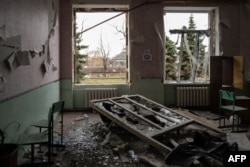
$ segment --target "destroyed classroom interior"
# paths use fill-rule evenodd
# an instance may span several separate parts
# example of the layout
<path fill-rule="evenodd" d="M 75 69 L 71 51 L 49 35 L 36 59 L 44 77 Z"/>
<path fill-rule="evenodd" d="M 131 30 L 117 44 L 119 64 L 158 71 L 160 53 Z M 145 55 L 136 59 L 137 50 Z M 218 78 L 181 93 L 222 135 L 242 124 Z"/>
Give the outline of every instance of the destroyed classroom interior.
<path fill-rule="evenodd" d="M 240 151 L 250 151 L 250 33 L 250 0 L 89 0 L 0 0 L 0 143 L 0 167 L 29 166 L 88 167 L 92 166 L 125 167 L 139 166 L 144 167 L 201 167 L 221 167 L 225 165 L 225 154 Z M 76 16 L 78 12 L 118 12 L 118 15 L 104 19 L 86 30 L 82 29 L 80 35 L 122 15 L 126 16 L 125 50 L 125 83 L 118 83 L 112 82 L 108 84 L 99 83 L 84 84 L 86 79 L 80 84 L 76 82 L 78 67 L 76 61 L 77 36 L 76 29 Z M 207 13 L 207 28 L 198 28 L 199 22 L 188 22 L 194 28 L 171 28 L 167 33 L 165 27 L 182 19 L 175 17 L 170 21 L 164 20 L 169 13 L 193 13 L 189 18 L 195 17 L 196 13 Z M 189 67 L 188 77 L 183 79 L 184 71 L 183 65 L 185 53 L 188 57 Z M 177 51 L 172 55 L 179 58 L 173 61 L 167 57 L 171 50 L 174 44 Z M 176 76 L 170 80 L 168 71 L 168 67 L 174 64 L 178 64 L 172 70 Z M 166 33 L 178 36 L 170 46 Z M 202 52 L 203 46 L 202 41 L 207 39 L 207 50 Z M 205 55 L 202 64 L 199 57 L 201 54 Z M 205 72 L 198 76 L 199 69 Z M 193 35 L 191 44 L 189 34 Z M 102 58 L 103 65 L 106 59 Z M 121 60 L 113 60 L 117 63 Z"/>

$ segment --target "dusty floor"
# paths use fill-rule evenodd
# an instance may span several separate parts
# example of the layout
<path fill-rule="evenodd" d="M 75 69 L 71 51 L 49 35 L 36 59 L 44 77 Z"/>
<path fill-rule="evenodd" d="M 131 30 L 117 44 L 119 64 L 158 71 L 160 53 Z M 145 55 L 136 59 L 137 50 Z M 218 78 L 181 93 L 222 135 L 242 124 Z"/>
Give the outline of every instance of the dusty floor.
<path fill-rule="evenodd" d="M 65 148 L 61 147 L 56 147 L 53 152 L 57 154 L 53 158 L 53 167 L 96 167 L 100 166 L 115 167 L 132 167 L 136 166 L 143 167 L 152 166 L 145 162 L 148 158 L 152 158 L 151 162 L 152 162 L 158 166 L 164 166 L 165 163 L 164 158 L 165 155 L 159 152 L 153 148 L 143 141 L 137 138 L 121 128 L 115 127 L 117 126 L 112 126 L 112 132 L 109 131 L 107 126 L 103 123 L 99 115 L 99 114 L 91 112 L 83 112 L 78 111 L 74 112 L 64 112 L 64 135 Z M 47 156 L 43 153 L 37 153 L 37 162 L 43 161 L 47 161 Z M 84 121 L 82 116 L 87 114 L 89 118 L 88 126 Z M 59 136 L 55 136 L 55 141 L 59 141 Z M 55 128 L 58 132 L 60 129 L 60 125 Z M 42 164 L 37 165 L 32 165 L 34 166 L 49 166 Z M 47 147 L 42 147 L 43 150 L 46 151 Z M 132 151 L 134 153 L 132 159 L 131 155 Z M 24 166 L 31 166 L 31 165 L 21 165 Z M 36 149 L 38 152 L 38 145 Z"/>
<path fill-rule="evenodd" d="M 135 166 L 146 167 L 157 166 L 161 167 L 166 166 L 164 159 L 166 155 L 155 149 L 140 139 L 137 138 L 119 127 L 112 127 L 111 133 L 108 128 L 102 121 L 98 113 L 75 111 L 70 112 L 64 112 L 64 136 L 65 148 L 55 148 L 54 150 L 57 154 L 53 159 L 54 162 L 52 166 L 65 167 L 96 167 L 100 166 L 115 167 L 131 167 Z M 83 114 L 87 114 L 89 118 L 89 121 L 87 125 L 83 118 Z M 173 134 L 173 139 L 180 136 Z M 131 157 L 131 152 L 133 151 L 135 156 Z M 207 118 L 207 114 L 202 116 Z M 211 113 L 209 117 L 214 117 Z M 47 158 L 43 156 L 43 160 Z M 249 136 L 249 132 L 247 135 Z"/>
<path fill-rule="evenodd" d="M 143 167 L 148 165 L 142 162 L 143 161 L 139 162 L 139 158 L 135 158 L 140 154 L 144 153 L 143 154 L 157 159 L 162 162 L 164 165 L 164 156 L 152 148 L 144 142 L 120 128 L 112 127 L 112 132 L 109 131 L 107 126 L 103 123 L 99 115 L 100 114 L 90 112 L 86 113 L 80 112 L 73 112 L 67 113 L 67 111 L 64 115 L 64 133 L 64 139 L 66 143 L 66 148 L 61 155 L 56 158 L 55 166 L 77 166 L 81 167 L 96 166 L 106 166 L 110 167 L 117 166 L 130 167 L 135 166 L 139 166 Z M 89 118 L 89 122 L 87 127 L 83 119 L 83 114 L 87 114 Z M 133 160 L 129 154 L 132 150 L 136 156 Z M 154 157 L 157 155 L 159 158 Z"/>

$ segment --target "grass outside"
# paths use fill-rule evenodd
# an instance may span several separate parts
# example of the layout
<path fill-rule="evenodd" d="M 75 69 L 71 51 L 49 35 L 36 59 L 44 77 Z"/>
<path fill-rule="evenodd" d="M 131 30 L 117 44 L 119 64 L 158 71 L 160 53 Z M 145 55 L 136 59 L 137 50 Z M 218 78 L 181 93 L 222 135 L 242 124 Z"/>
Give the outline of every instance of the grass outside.
<path fill-rule="evenodd" d="M 94 85 L 97 84 L 95 85 L 104 84 L 126 84 L 127 82 L 125 78 L 92 78 L 88 79 L 84 79 L 80 84 Z"/>

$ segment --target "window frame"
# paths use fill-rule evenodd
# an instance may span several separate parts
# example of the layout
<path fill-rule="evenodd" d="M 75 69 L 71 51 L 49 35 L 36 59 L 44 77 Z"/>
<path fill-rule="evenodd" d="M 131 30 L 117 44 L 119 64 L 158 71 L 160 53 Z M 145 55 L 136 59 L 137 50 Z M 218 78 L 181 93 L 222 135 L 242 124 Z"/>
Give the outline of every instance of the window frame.
<path fill-rule="evenodd" d="M 73 12 L 72 33 L 73 34 L 72 41 L 72 49 L 73 47 L 72 56 L 72 81 L 74 85 L 119 85 L 124 85 L 129 84 L 129 74 L 130 70 L 129 69 L 129 64 L 128 47 L 128 12 L 129 6 L 127 5 L 89 5 L 75 4 L 74 3 L 72 12 Z M 98 23 L 92 27 L 90 27 L 90 29 L 96 26 L 98 26 L 106 22 L 111 19 L 115 18 L 120 15 L 125 14 L 125 27 L 126 35 L 125 40 L 126 60 L 126 72 L 125 77 L 126 75 L 125 82 L 123 83 L 111 83 L 113 84 L 105 83 L 94 84 L 82 83 L 80 84 L 76 83 L 76 81 L 75 76 L 76 78 L 75 69 L 75 57 L 76 59 L 74 52 L 75 54 L 75 45 L 76 45 L 74 36 L 76 35 L 76 28 L 75 30 L 76 24 L 76 13 L 80 11 L 87 12 L 91 9 L 94 12 L 110 12 L 106 10 L 108 10 L 116 12 L 122 12 L 119 14 L 115 15 L 115 16 L 105 20 L 99 24 L 100 23 Z"/>
<path fill-rule="evenodd" d="M 220 54 L 220 49 L 219 45 L 220 41 L 219 28 L 219 8 L 217 7 L 212 6 L 210 7 L 191 7 L 187 6 L 183 7 L 176 7 L 172 6 L 174 7 L 164 7 L 163 18 L 166 13 L 208 13 L 209 20 L 208 21 L 209 28 L 211 31 L 209 43 L 209 48 L 208 53 L 209 51 L 209 57 L 213 56 L 219 56 Z M 209 68 L 209 81 L 205 82 L 180 81 L 175 80 L 175 81 L 166 80 L 166 63 L 165 50 L 164 52 L 164 69 L 163 67 L 164 73 L 163 71 L 164 84 L 209 84 L 210 82 L 210 67 Z M 166 36 L 164 32 L 164 40 Z M 209 61 L 209 67 L 210 65 L 210 63 Z"/>

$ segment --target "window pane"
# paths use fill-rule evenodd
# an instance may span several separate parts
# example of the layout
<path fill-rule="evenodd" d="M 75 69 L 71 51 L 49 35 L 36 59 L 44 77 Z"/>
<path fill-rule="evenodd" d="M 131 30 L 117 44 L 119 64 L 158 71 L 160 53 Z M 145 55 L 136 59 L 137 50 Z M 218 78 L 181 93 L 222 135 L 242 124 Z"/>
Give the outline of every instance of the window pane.
<path fill-rule="evenodd" d="M 209 13 L 186 13 L 173 13 L 166 13 L 164 16 L 164 24 L 166 39 L 165 64 L 165 80 L 169 82 L 205 82 L 209 81 L 209 67 L 210 48 L 209 40 L 210 42 L 209 19 Z"/>
<path fill-rule="evenodd" d="M 83 67 L 84 76 L 80 83 L 83 84 L 113 84 L 126 83 L 127 69 L 127 65 L 126 38 L 126 21 L 125 23 L 126 15 L 124 14 L 117 16 L 121 13 L 115 12 L 77 12 L 76 15 L 77 32 L 83 32 L 81 35 L 81 45 L 88 46 L 86 49 L 82 49 L 80 52 L 87 55 L 86 60 L 82 67 Z"/>

